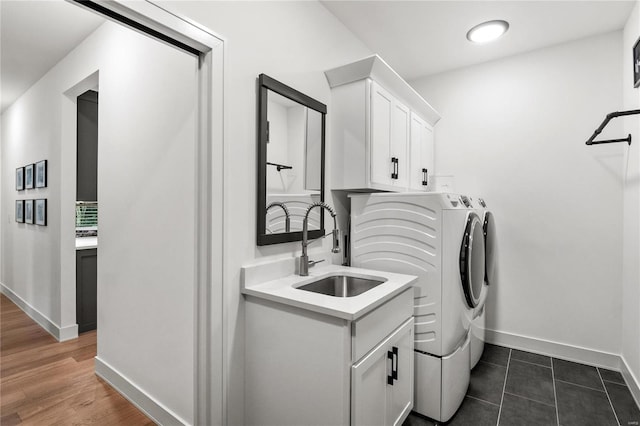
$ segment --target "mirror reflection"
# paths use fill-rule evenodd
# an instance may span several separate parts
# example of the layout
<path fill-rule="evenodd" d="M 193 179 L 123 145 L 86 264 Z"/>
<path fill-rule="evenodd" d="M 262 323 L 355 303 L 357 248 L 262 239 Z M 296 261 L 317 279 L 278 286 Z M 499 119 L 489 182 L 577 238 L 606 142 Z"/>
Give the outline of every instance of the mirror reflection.
<path fill-rule="evenodd" d="M 258 245 L 300 240 L 307 208 L 313 203 L 323 201 L 323 176 L 324 128 L 326 109 L 324 105 L 291 88 L 264 75 L 260 75 L 260 127 L 259 132 L 260 176 L 265 181 L 258 184 Z M 310 211 L 307 229 L 320 235 L 323 227 L 321 210 L 317 209 Z"/>
<path fill-rule="evenodd" d="M 302 223 L 306 210 L 310 204 L 320 201 L 321 191 L 320 183 L 321 177 L 321 130 L 322 114 L 270 90 L 268 92 L 268 110 L 267 115 L 269 134 L 267 145 L 267 192 L 266 205 L 267 211 L 266 230 L 268 234 L 296 231 L 302 231 Z M 309 230 L 320 229 L 320 210 L 313 210 L 309 216 Z"/>

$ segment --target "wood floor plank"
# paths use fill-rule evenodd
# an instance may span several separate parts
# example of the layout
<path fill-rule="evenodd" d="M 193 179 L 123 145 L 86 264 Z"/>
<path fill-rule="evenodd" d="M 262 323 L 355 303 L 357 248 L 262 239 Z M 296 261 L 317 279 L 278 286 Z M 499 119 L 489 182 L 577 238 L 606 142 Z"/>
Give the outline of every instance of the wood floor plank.
<path fill-rule="evenodd" d="M 60 343 L 31 319 L 6 297 L 1 294 L 0 299 L 0 422 L 1 426 L 24 425 L 114 425 L 149 426 L 155 424 L 138 409 L 110 386 L 95 375 L 95 361 L 97 335 L 95 331 L 84 333 L 76 339 Z"/>

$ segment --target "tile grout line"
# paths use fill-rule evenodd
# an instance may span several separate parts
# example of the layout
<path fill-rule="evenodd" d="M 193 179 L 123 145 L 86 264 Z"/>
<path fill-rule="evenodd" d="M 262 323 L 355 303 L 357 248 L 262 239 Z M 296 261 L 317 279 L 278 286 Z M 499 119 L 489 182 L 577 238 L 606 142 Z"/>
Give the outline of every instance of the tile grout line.
<path fill-rule="evenodd" d="M 466 394 L 465 397 L 466 399 L 467 397 L 481 402 L 489 404 L 494 406 L 498 406 L 499 408 L 499 404 L 494 403 L 477 397 L 470 395 Z"/>
<path fill-rule="evenodd" d="M 551 367 L 537 363 L 535 363 L 514 358 L 513 360 L 517 362 L 525 363 L 531 365 L 547 368 L 551 368 Z"/>
<path fill-rule="evenodd" d="M 516 394 L 508 392 L 505 391 L 505 395 L 509 395 L 517 398 L 526 400 L 540 404 L 545 405 L 549 407 L 554 407 L 556 406 L 548 403 L 547 403 L 534 399 L 526 397 Z"/>
<path fill-rule="evenodd" d="M 566 384 L 578 387 L 585 389 L 599 392 L 604 393 L 605 391 L 601 389 L 598 389 L 591 387 L 575 383 L 564 380 L 558 379 L 555 380 L 557 381 Z"/>
<path fill-rule="evenodd" d="M 553 366 L 553 358 L 551 358 L 551 365 L 552 379 L 554 394 L 555 409 L 557 422 L 557 426 L 560 426 L 559 419 L 558 405 L 556 389 L 556 385 L 555 374 Z"/>
<path fill-rule="evenodd" d="M 615 418 L 618 425 L 622 425 L 621 424 L 618 418 L 614 407 L 611 400 L 607 389 L 603 379 L 602 378 L 601 374 L 598 368 L 596 368 L 597 371 L 602 384 L 609 403 Z"/>
<path fill-rule="evenodd" d="M 506 386 L 511 358 L 512 350 L 513 349 L 509 348 L 509 355 L 505 373 L 505 376 L 503 385 L 503 389 L 500 403 L 498 416 L 496 426 L 499 426 L 502 409 L 506 387 Z"/>

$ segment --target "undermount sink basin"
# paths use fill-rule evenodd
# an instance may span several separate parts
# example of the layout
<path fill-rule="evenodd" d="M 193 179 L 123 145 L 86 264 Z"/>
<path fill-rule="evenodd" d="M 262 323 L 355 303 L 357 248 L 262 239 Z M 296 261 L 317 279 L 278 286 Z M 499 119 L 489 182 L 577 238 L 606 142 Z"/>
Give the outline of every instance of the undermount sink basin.
<path fill-rule="evenodd" d="M 298 289 L 336 297 L 353 297 L 361 294 L 384 283 L 387 280 L 353 276 L 339 274 L 341 275 L 333 275 L 321 278 L 315 281 L 299 287 Z"/>

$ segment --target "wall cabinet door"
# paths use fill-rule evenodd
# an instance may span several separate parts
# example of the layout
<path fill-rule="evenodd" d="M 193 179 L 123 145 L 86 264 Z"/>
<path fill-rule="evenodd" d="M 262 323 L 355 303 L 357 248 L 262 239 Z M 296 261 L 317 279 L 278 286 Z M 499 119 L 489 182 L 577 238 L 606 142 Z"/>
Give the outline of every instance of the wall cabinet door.
<path fill-rule="evenodd" d="M 411 114 L 410 153 L 410 161 L 411 165 L 410 178 L 410 189 L 415 190 L 427 190 L 429 183 L 429 174 L 433 174 L 434 162 L 434 139 L 433 130 L 431 126 L 413 112 Z"/>
<path fill-rule="evenodd" d="M 407 321 L 392 334 L 358 362 L 352 366 L 352 405 L 351 409 L 352 425 L 397 425 L 402 423 L 413 407 L 413 336 L 413 318 Z"/>
<path fill-rule="evenodd" d="M 410 137 L 410 118 L 411 114 L 409 109 L 403 104 L 395 100 L 394 104 L 392 122 L 392 133 L 393 135 L 391 147 L 391 152 L 392 158 L 395 158 L 395 178 L 392 179 L 391 184 L 396 187 L 405 188 L 409 186 L 409 173 L 408 152 Z"/>
<path fill-rule="evenodd" d="M 370 109 L 371 125 L 370 162 L 372 183 L 403 188 L 408 187 L 408 165 L 407 161 L 410 129 L 410 110 L 383 88 L 374 82 L 371 82 L 371 98 Z"/>
<path fill-rule="evenodd" d="M 370 150 L 370 174 L 371 182 L 375 184 L 391 185 L 391 176 L 395 167 L 392 161 L 391 150 L 392 136 L 392 119 L 394 106 L 394 98 L 384 89 L 374 82 L 371 82 L 371 102 L 370 107 L 371 127 Z"/>

